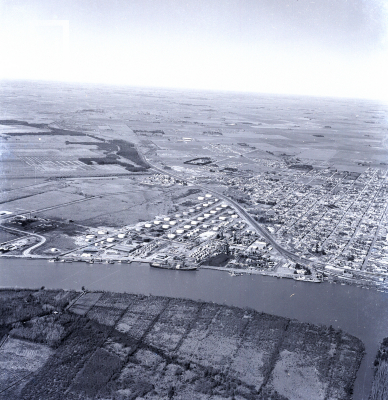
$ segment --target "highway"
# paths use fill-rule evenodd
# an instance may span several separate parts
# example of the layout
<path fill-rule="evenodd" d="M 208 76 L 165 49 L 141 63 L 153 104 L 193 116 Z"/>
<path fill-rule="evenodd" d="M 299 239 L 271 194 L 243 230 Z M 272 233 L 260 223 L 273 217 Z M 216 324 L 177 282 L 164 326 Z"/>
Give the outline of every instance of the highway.
<path fill-rule="evenodd" d="M 178 175 L 176 175 L 169 170 L 165 170 L 155 166 L 146 159 L 139 149 L 137 149 L 138 153 L 142 157 L 144 162 L 148 163 L 151 167 L 153 169 L 161 174 L 168 175 L 176 179 L 181 181 L 185 181 L 190 184 L 223 199 L 223 200 L 231 205 L 237 210 L 239 214 L 255 231 L 261 235 L 281 254 L 285 257 L 297 263 L 311 267 L 311 261 L 298 256 L 280 245 L 275 240 L 265 228 L 263 227 L 250 215 L 247 212 L 240 204 L 224 195 L 217 192 L 204 186 L 202 186 Z"/>

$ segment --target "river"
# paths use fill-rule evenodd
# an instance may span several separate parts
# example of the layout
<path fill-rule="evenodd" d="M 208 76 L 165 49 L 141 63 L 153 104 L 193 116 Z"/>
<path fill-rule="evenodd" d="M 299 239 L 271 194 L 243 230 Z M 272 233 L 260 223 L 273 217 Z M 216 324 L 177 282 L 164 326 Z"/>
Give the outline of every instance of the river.
<path fill-rule="evenodd" d="M 314 284 L 257 275 L 245 275 L 231 278 L 227 273 L 211 270 L 201 270 L 193 272 L 174 271 L 151 268 L 146 264 L 135 263 L 123 264 L 50 263 L 44 260 L 10 259 L 1 258 L 0 263 L 0 287 L 46 288 L 59 288 L 80 290 L 83 285 L 89 290 L 102 290 L 122 292 L 148 294 L 201 300 L 242 307 L 251 307 L 255 310 L 317 324 L 331 325 L 335 328 L 339 328 L 361 339 L 365 343 L 367 353 L 363 361 L 356 380 L 354 391 L 354 400 L 367 400 L 373 375 L 372 366 L 379 345 L 383 338 L 388 336 L 388 294 L 356 287 L 328 283 Z"/>

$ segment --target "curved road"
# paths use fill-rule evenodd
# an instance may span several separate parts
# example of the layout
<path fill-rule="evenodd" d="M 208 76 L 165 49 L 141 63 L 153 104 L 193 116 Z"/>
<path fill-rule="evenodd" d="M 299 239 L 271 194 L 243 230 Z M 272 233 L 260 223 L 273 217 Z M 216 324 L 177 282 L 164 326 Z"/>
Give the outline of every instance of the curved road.
<path fill-rule="evenodd" d="M 206 187 L 202 186 L 187 179 L 174 174 L 168 170 L 164 170 L 150 163 L 140 151 L 136 146 L 138 153 L 145 163 L 146 162 L 153 169 L 164 175 L 168 175 L 178 180 L 187 182 L 194 186 L 201 188 L 201 189 L 221 198 L 233 206 L 237 210 L 239 214 L 245 221 L 249 223 L 254 230 L 259 233 L 268 240 L 275 249 L 284 256 L 289 259 L 297 263 L 311 266 L 311 261 L 298 256 L 287 249 L 286 249 L 276 242 L 274 238 L 261 226 L 257 222 L 252 216 L 248 214 L 246 210 L 240 206 L 237 202 L 231 199 L 226 196 Z"/>
<path fill-rule="evenodd" d="M 24 235 L 28 235 L 33 236 L 41 240 L 37 243 L 28 248 L 23 251 L 23 256 L 26 257 L 36 258 L 40 258 L 43 256 L 30 254 L 31 251 L 36 249 L 36 248 L 41 246 L 46 242 L 46 238 L 45 237 L 38 234 L 34 233 L 27 232 L 13 228 L 2 226 L 3 230 L 8 230 L 16 232 L 21 233 Z"/>

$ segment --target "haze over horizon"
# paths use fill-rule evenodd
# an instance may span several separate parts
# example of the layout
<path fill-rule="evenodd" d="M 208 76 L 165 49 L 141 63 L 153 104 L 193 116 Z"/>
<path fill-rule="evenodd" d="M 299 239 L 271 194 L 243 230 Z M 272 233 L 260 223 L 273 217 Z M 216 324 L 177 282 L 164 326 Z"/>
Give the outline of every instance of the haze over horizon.
<path fill-rule="evenodd" d="M 0 72 L 0 79 L 29 79 L 116 84 L 139 86 L 275 93 L 366 98 L 388 101 L 388 2 L 384 0 L 322 0 L 318 1 L 302 0 L 206 0 L 154 0 L 74 1 L 42 0 L 38 2 L 0 0 L 0 46 L 2 57 Z"/>

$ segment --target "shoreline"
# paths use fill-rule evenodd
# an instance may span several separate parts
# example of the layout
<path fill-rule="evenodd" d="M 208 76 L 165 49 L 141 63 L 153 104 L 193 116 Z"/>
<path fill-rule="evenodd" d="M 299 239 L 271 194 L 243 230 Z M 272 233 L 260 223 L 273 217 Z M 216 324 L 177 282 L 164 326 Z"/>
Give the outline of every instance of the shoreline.
<path fill-rule="evenodd" d="M 363 282 L 359 282 L 346 277 L 335 275 L 328 275 L 321 281 L 317 281 L 311 280 L 307 277 L 299 279 L 293 274 L 286 274 L 278 272 L 260 271 L 258 270 L 211 266 L 209 265 L 202 265 L 198 267 L 197 271 L 203 269 L 214 270 L 222 272 L 227 272 L 234 275 L 232 276 L 249 275 L 257 275 L 268 276 L 280 279 L 292 279 L 300 282 L 313 283 L 320 283 L 325 282 L 357 287 L 369 290 L 371 289 L 379 292 L 388 293 L 388 287 L 380 287 L 372 282 L 371 281 Z M 78 262 L 92 265 L 95 264 L 116 264 L 114 263 L 131 265 L 132 263 L 151 264 L 152 260 L 139 259 L 135 258 L 123 260 L 121 259 L 107 259 L 91 263 L 86 259 L 68 260 L 60 261 L 62 260 L 54 261 L 53 256 L 38 255 L 34 256 L 32 255 L 26 256 L 20 255 L 1 255 L 0 258 L 17 260 L 15 259 L 30 260 L 44 260 L 48 262 L 62 263 L 64 264 Z"/>
<path fill-rule="evenodd" d="M 235 395 L 234 390 L 229 393 L 230 386 L 223 383 L 233 382 L 241 394 L 270 396 L 280 392 L 285 394 L 291 390 L 303 397 L 310 391 L 325 387 L 326 395 L 345 400 L 350 400 L 348 389 L 353 388 L 365 351 L 365 346 L 360 339 L 341 330 L 244 308 L 200 300 L 196 301 L 174 297 L 158 296 L 95 290 L 87 291 L 71 291 L 43 289 L 25 289 L 0 290 L 0 298 L 4 295 L 8 302 L 14 305 L 11 310 L 3 301 L 2 326 L 9 358 L 8 368 L 12 370 L 21 363 L 20 356 L 12 358 L 12 354 L 27 346 L 34 350 L 48 354 L 34 371 L 34 379 L 30 380 L 30 375 L 21 377 L 24 385 L 17 387 L 11 382 L 6 382 L 10 400 L 16 399 L 19 394 L 36 398 L 47 392 L 48 386 L 52 392 L 63 393 L 63 384 L 71 394 L 76 395 L 86 392 L 91 396 L 95 396 L 108 388 L 113 396 L 117 388 L 107 386 L 111 378 L 119 383 L 118 376 L 129 369 L 135 383 L 142 377 L 152 384 L 160 398 L 164 397 L 164 375 L 155 374 L 160 369 L 167 373 L 171 368 L 189 371 L 189 375 L 197 375 L 205 386 L 208 381 L 222 394 Z M 178 393 L 190 398 L 203 388 L 186 380 L 184 374 L 174 374 L 174 385 Z M 27 301 L 32 296 L 35 300 L 29 326 L 6 322 L 24 320 L 26 310 L 16 307 L 18 303 Z M 45 325 L 47 320 L 63 326 L 63 334 L 57 333 L 53 340 L 54 326 Z M 307 368 L 309 373 L 303 386 L 296 385 Z M 38 325 L 44 334 L 38 341 L 34 335 Z M 324 351 L 326 347 L 335 346 L 337 355 Z M 27 364 L 33 361 L 24 352 L 22 362 Z M 97 379 L 101 367 L 108 379 Z M 255 363 L 256 358 L 264 354 L 263 365 Z M 324 348 L 315 345 L 316 335 L 324 344 Z M 110 363 L 101 365 L 99 357 L 109 358 Z M 283 379 L 278 378 L 279 372 L 283 377 L 285 365 L 291 362 Z M 221 339 L 226 340 L 227 346 L 215 346 Z M 76 386 L 71 383 L 81 373 Z M 122 352 L 129 344 L 131 353 Z M 68 360 L 68 352 L 72 350 L 72 361 Z M 149 365 L 150 356 L 155 360 L 155 364 Z M 217 376 L 225 376 L 221 381 L 213 378 Z M 90 379 L 95 383 L 92 387 L 88 383 Z M 73 377 L 67 385 L 67 376 Z M 181 328 L 175 327 L 178 320 Z M 152 366 L 152 373 L 147 373 Z"/>

